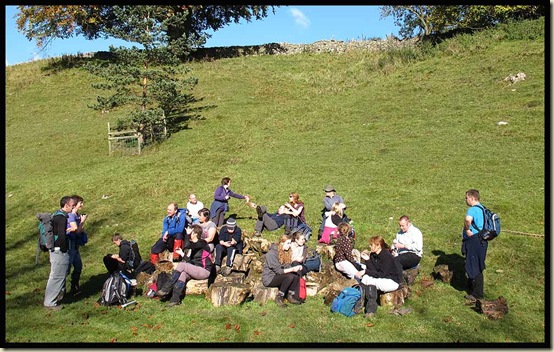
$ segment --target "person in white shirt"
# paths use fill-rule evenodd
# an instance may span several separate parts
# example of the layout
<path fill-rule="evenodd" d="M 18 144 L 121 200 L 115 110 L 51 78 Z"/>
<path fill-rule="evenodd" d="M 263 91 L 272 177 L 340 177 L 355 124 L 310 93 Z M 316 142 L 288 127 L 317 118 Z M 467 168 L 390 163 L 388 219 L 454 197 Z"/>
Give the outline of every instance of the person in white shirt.
<path fill-rule="evenodd" d="M 199 216 L 198 211 L 203 208 L 204 208 L 204 206 L 202 202 L 198 200 L 195 194 L 190 194 L 189 196 L 189 200 L 186 206 L 187 210 L 193 221 L 193 224 L 198 224 L 199 222 Z"/>
<path fill-rule="evenodd" d="M 397 261 L 402 265 L 403 270 L 416 267 L 420 262 L 423 252 L 423 240 L 421 231 L 413 225 L 407 215 L 400 216 L 399 223 L 400 229 L 393 241 L 392 249 Z"/>

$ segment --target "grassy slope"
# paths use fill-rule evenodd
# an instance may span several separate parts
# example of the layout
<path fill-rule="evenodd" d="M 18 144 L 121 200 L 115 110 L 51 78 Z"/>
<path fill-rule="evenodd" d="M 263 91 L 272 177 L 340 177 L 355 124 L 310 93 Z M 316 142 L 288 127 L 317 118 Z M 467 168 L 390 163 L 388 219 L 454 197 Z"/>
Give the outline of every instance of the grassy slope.
<path fill-rule="evenodd" d="M 318 297 L 309 299 L 307 304 L 279 313 L 272 303 L 262 308 L 254 304 L 214 309 L 200 297 L 187 297 L 176 320 L 173 311 L 162 309 L 159 302 L 139 297 L 140 308 L 128 312 L 94 307 L 103 279 L 102 255 L 115 251 L 108 238 L 116 231 L 139 240 L 144 257 L 159 234 L 166 204 L 175 200 L 184 205 L 188 192 L 195 192 L 208 207 L 214 190 L 224 175 L 233 178 L 233 191 L 252 194 L 255 201 L 274 209 L 285 201 L 288 192 L 298 191 L 306 203 L 308 224 L 317 229 L 324 183 L 332 183 L 345 199 L 359 235 L 356 248 L 366 248 L 369 236 L 381 234 L 390 242 L 396 230 L 396 218 L 407 213 L 424 234 L 424 255 L 419 278 L 429 275 L 442 253 L 459 261 L 460 233 L 465 206 L 462 193 L 470 187 L 481 190 L 483 203 L 501 214 L 503 229 L 544 234 L 544 42 L 540 41 L 494 41 L 480 47 L 461 48 L 453 41 L 443 53 L 409 65 L 390 65 L 376 70 L 377 55 L 365 53 L 247 57 L 192 64 L 193 74 L 201 80 L 194 93 L 216 107 L 203 112 L 204 118 L 138 157 L 107 157 L 106 121 L 115 121 L 116 111 L 104 117 L 86 107 L 96 94 L 90 86 L 92 78 L 77 68 L 54 74 L 41 70 L 45 63 L 33 63 L 6 68 L 6 292 L 6 342 L 110 341 L 240 341 L 468 342 L 544 342 L 544 240 L 505 233 L 489 247 L 485 281 L 487 298 L 506 296 L 511 310 L 503 321 L 489 321 L 462 305 L 463 292 L 437 281 L 429 290 L 416 283 L 408 304 L 415 312 L 402 318 L 389 315 L 380 308 L 376 326 L 369 328 L 361 317 L 349 319 L 331 315 Z M 77 193 L 85 197 L 85 211 L 90 214 L 90 242 L 83 250 L 85 299 L 68 305 L 61 314 L 46 314 L 40 306 L 49 269 L 46 255 L 42 255 L 40 267 L 34 267 L 36 211 L 54 210 L 62 194 Z M 254 228 L 253 212 L 233 199 L 230 210 L 239 214 L 239 225 L 248 232 Z M 503 77 L 525 71 L 527 80 L 508 87 Z M 123 321 L 122 327 L 113 332 L 113 318 Z M 240 332 L 225 329 L 226 324 L 241 325 Z M 496 126 L 500 120 L 509 122 L 508 126 Z M 266 234 L 274 240 L 278 234 Z"/>

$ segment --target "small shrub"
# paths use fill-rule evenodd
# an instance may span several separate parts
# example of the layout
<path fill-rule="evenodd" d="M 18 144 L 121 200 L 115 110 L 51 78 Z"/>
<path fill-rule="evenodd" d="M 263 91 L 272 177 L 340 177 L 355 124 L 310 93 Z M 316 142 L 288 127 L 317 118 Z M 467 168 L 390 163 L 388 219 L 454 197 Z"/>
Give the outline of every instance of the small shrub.
<path fill-rule="evenodd" d="M 533 40 L 544 37 L 545 28 L 544 17 L 535 20 L 517 21 L 510 22 L 501 24 L 498 26 L 499 30 L 505 32 L 506 39 L 511 40 Z"/>

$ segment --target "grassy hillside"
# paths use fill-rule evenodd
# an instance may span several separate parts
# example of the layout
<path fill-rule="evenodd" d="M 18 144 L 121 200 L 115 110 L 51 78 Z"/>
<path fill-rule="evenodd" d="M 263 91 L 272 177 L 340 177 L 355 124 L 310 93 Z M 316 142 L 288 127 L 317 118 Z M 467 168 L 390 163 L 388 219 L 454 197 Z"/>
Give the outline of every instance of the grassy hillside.
<path fill-rule="evenodd" d="M 107 122 L 115 122 L 120 111 L 103 115 L 88 108 L 98 93 L 89 86 L 94 78 L 79 68 L 56 71 L 48 70 L 48 62 L 35 62 L 6 68 L 6 342 L 145 342 L 149 341 L 212 342 L 545 342 L 545 239 L 519 233 L 545 234 L 545 116 L 544 35 L 544 20 L 456 38 L 442 43 L 438 48 L 384 53 L 354 52 L 338 55 L 251 56 L 189 64 L 199 81 L 194 95 L 204 99 L 197 106 L 214 106 L 164 143 L 146 149 L 142 156 L 108 156 Z M 225 175 L 233 179 L 232 189 L 274 209 L 286 201 L 289 192 L 297 191 L 305 202 L 307 222 L 315 229 L 319 226 L 324 184 L 332 183 L 345 200 L 359 236 L 355 248 L 366 249 L 368 237 L 379 234 L 392 241 L 400 215 L 407 214 L 424 235 L 424 255 L 412 297 L 405 303 L 415 311 L 404 317 L 390 315 L 381 307 L 372 328 L 361 316 L 348 319 L 330 314 L 319 295 L 283 313 L 272 303 L 262 307 L 250 302 L 240 307 L 215 308 L 201 297 L 187 296 L 176 310 L 166 310 L 161 302 L 138 296 L 139 307 L 129 311 L 95 307 L 105 273 L 101 257 L 116 250 L 109 240 L 115 231 L 138 240 L 144 258 L 159 235 L 166 205 L 173 200 L 185 205 L 188 193 L 193 192 L 209 207 L 214 190 Z M 504 232 L 489 247 L 485 277 L 485 298 L 507 297 L 510 310 L 503 320 L 491 321 L 464 306 L 462 289 L 438 282 L 426 290 L 418 282 L 430 274 L 435 264 L 446 257 L 460 262 L 461 229 L 465 212 L 464 192 L 471 187 L 481 190 L 482 202 L 500 215 Z M 36 212 L 55 210 L 62 195 L 77 193 L 84 197 L 89 243 L 82 249 L 84 298 L 68 304 L 62 312 L 48 313 L 41 306 L 49 270 L 48 257 L 42 253 L 40 266 L 33 265 L 36 245 Z M 239 226 L 249 233 L 253 230 L 255 212 L 232 199 L 230 213 L 237 213 Z M 507 75 L 524 72 L 528 79 L 510 86 L 504 79 Z M 225 329 L 226 324 L 240 325 L 240 331 Z M 263 234 L 272 241 L 282 232 Z M 315 246 L 315 235 L 307 245 Z"/>

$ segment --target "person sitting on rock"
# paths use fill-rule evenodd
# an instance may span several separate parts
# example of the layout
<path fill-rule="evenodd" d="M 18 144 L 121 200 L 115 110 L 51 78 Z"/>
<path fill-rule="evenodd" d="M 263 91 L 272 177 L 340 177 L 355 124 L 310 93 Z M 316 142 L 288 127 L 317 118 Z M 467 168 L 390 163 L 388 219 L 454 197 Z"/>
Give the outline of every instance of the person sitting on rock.
<path fill-rule="evenodd" d="M 228 276 L 231 272 L 234 258 L 236 254 L 242 254 L 243 245 L 241 228 L 236 225 L 236 220 L 233 218 L 229 218 L 219 232 L 219 242 L 215 248 L 215 259 L 216 273 L 221 272 L 223 276 Z M 221 270 L 222 261 L 224 256 L 226 256 L 226 266 Z"/>
<path fill-rule="evenodd" d="M 160 289 L 156 293 L 157 296 L 163 297 L 172 292 L 169 302 L 169 306 L 173 306 L 181 304 L 181 299 L 187 283 L 190 279 L 201 280 L 208 279 L 212 269 L 211 253 L 206 240 L 201 239 L 202 233 L 202 226 L 194 224 L 190 233 L 190 241 L 187 241 L 185 248 L 190 250 L 190 255 L 188 258 L 181 249 L 176 249 L 184 260 L 180 262 L 173 271 L 171 279 Z"/>
<path fill-rule="evenodd" d="M 343 203 L 335 202 L 332 207 L 324 223 L 324 228 L 320 238 L 318 242 L 321 243 L 330 244 L 332 239 L 337 239 L 338 235 L 337 229 L 339 224 L 342 222 L 344 205 Z"/>
<path fill-rule="evenodd" d="M 265 256 L 265 261 L 263 265 L 262 282 L 265 287 L 278 287 L 279 290 L 274 302 L 280 307 L 288 307 L 284 301 L 286 296 L 287 301 L 292 304 L 302 304 L 296 297 L 296 291 L 299 287 L 300 276 L 298 274 L 302 269 L 302 265 L 291 266 L 291 250 L 290 252 L 291 241 L 290 237 L 286 235 L 282 235 L 280 239 L 277 243 L 272 243 L 269 250 Z"/>
<path fill-rule="evenodd" d="M 336 230 L 339 234 L 335 248 L 335 254 L 333 260 L 336 269 L 347 276 L 351 279 L 360 271 L 364 269 L 361 264 L 357 262 L 352 253 L 354 245 L 352 226 L 346 223 L 340 223 Z"/>
<path fill-rule="evenodd" d="M 402 266 L 404 270 L 416 267 L 419 263 L 422 257 L 423 245 L 422 233 L 419 229 L 412 225 L 408 216 L 404 215 L 400 217 L 399 222 L 400 229 L 393 241 L 392 249 L 396 259 Z"/>
<path fill-rule="evenodd" d="M 181 260 L 175 249 L 182 248 L 184 236 L 183 235 L 184 229 L 186 225 L 185 209 L 179 209 L 177 203 L 173 202 L 168 204 L 167 209 L 167 215 L 163 220 L 162 232 L 160 237 L 151 249 L 150 258 L 152 264 L 156 264 L 159 260 L 159 255 L 166 250 L 173 252 L 173 260 L 176 261 Z"/>
<path fill-rule="evenodd" d="M 360 256 L 365 262 L 366 268 L 356 273 L 355 277 L 361 281 L 361 285 L 366 299 L 365 312 L 365 318 L 373 318 L 377 310 L 378 291 L 387 292 L 391 292 L 397 290 L 403 281 L 402 270 L 399 263 L 396 262 L 393 256 L 389 251 L 389 247 L 381 236 L 374 236 L 369 239 L 370 249 L 370 253 L 369 257 L 364 251 Z"/>
<path fill-rule="evenodd" d="M 315 272 L 319 272 L 321 268 L 321 258 L 317 255 L 311 258 L 308 258 L 308 249 L 306 245 L 305 246 L 306 241 L 305 234 L 301 231 L 296 231 L 291 234 L 291 266 L 302 265 L 303 269 L 299 273 L 300 276 L 303 276 L 313 271 Z"/>

